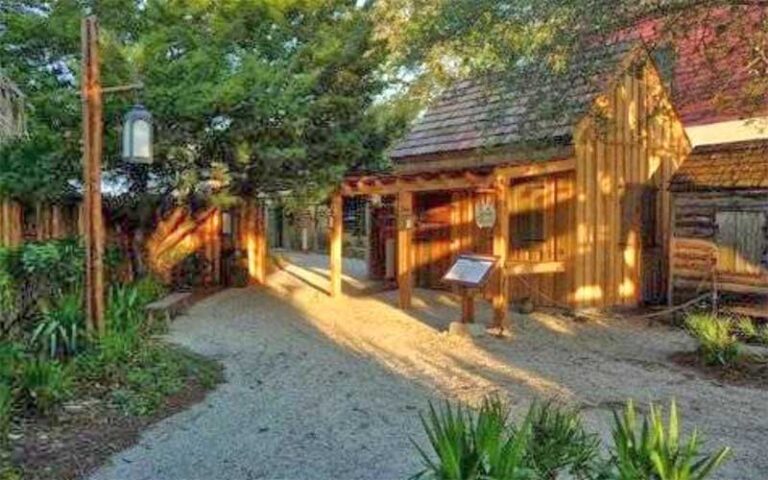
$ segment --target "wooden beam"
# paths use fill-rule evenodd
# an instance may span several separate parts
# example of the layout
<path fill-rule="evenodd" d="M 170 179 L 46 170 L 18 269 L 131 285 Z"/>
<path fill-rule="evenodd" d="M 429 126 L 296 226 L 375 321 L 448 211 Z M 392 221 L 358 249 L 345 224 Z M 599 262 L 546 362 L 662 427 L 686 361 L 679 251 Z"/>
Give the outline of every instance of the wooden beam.
<path fill-rule="evenodd" d="M 372 180 L 374 184 L 372 185 L 365 181 L 356 181 L 353 186 L 349 182 L 345 182 L 342 186 L 342 193 L 344 196 L 367 195 L 395 195 L 401 192 L 421 192 L 488 187 L 492 182 L 492 176 L 471 175 L 451 178 L 442 176 L 430 179 L 415 179 L 411 180 L 403 178 L 397 178 L 393 183 L 385 183 L 378 180 Z"/>
<path fill-rule="evenodd" d="M 412 272 L 412 230 L 414 225 L 413 210 L 413 193 L 409 191 L 402 191 L 398 193 L 397 204 L 397 280 L 399 292 L 399 303 L 401 308 L 406 309 L 411 308 L 413 283 Z"/>
<path fill-rule="evenodd" d="M 551 261 L 547 262 L 507 262 L 507 274 L 512 276 L 538 274 L 559 273 L 565 272 L 565 263 L 562 261 Z"/>
<path fill-rule="evenodd" d="M 575 158 L 568 158 L 568 159 L 534 163 L 523 165 L 496 168 L 496 173 L 500 175 L 505 176 L 512 180 L 520 178 L 525 178 L 543 175 L 548 175 L 576 170 L 576 162 Z"/>
<path fill-rule="evenodd" d="M 508 198 L 509 192 L 508 177 L 499 174 L 495 182 L 495 197 L 497 218 L 493 234 L 493 255 L 498 257 L 499 261 L 493 288 L 493 297 L 492 301 L 494 312 L 494 327 L 504 327 L 507 322 L 509 295 L 508 278 L 505 271 L 509 246 L 509 207 Z"/>
<path fill-rule="evenodd" d="M 331 201 L 330 250 L 330 296 L 335 297 L 341 296 L 342 291 L 342 265 L 343 261 L 342 252 L 343 230 L 343 198 L 340 192 L 333 194 Z"/>

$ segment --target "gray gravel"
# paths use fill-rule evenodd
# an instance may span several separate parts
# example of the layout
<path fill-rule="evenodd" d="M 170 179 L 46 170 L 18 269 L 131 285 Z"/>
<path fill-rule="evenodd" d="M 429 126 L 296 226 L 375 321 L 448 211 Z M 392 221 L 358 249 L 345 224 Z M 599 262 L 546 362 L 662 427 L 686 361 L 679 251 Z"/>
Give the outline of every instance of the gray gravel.
<path fill-rule="evenodd" d="M 698 426 L 711 445 L 730 445 L 735 453 L 716 478 L 745 480 L 768 478 L 768 412 L 768 391 L 724 385 L 677 366 L 668 359 L 672 353 L 694 348 L 690 339 L 680 331 L 638 322 L 611 320 L 582 323 L 538 312 L 528 317 L 511 315 L 512 335 L 504 339 L 486 337 L 469 341 L 444 334 L 449 322 L 458 318 L 460 310 L 456 297 L 440 292 L 417 290 L 412 311 L 398 310 L 396 291 L 362 296 L 354 293 L 367 284 L 347 277 L 344 286 L 347 296 L 337 299 L 327 298 L 327 257 L 290 255 L 303 266 L 291 266 L 270 276 L 270 289 L 230 290 L 204 301 L 174 323 L 169 339 L 224 362 L 227 380 L 201 404 L 156 425 L 145 434 L 138 446 L 114 456 L 112 464 L 95 475 L 92 480 L 237 480 L 241 479 L 382 480 L 406 478 L 421 467 L 408 437 L 423 440 L 417 414 L 430 398 L 446 397 L 475 403 L 492 391 L 505 396 L 519 416 L 535 397 L 556 397 L 581 409 L 588 427 L 609 441 L 611 410 L 633 397 L 643 408 L 649 400 L 666 405 L 674 397 L 681 410 L 684 427 Z M 492 313 L 485 302 L 477 302 L 478 320 L 488 321 Z M 344 272 L 359 273 L 360 262 L 347 262 Z"/>
<path fill-rule="evenodd" d="M 170 339 L 202 354 L 218 359 L 225 365 L 227 381 L 200 404 L 160 423 L 146 433 L 138 445 L 115 456 L 110 465 L 95 474 L 92 480 L 217 480 L 262 479 L 386 479 L 405 478 L 420 468 L 408 437 L 420 435 L 415 412 L 425 405 L 429 395 L 426 389 L 398 377 L 375 363 L 336 346 L 306 324 L 299 312 L 262 290 L 229 290 L 205 301 L 174 323 Z"/>

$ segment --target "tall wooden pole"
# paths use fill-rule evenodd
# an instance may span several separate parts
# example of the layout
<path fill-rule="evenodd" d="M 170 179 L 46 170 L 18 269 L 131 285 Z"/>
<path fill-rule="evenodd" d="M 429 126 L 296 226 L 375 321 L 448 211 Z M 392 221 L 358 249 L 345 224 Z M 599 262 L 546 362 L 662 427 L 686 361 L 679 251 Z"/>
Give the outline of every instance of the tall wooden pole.
<path fill-rule="evenodd" d="M 505 176 L 497 178 L 494 186 L 497 217 L 494 228 L 493 247 L 493 254 L 498 257 L 499 262 L 495 276 L 492 301 L 494 313 L 493 322 L 495 327 L 504 328 L 507 322 L 509 295 L 509 289 L 507 281 L 506 267 L 509 244 L 509 212 L 508 201 L 509 181 Z"/>
<path fill-rule="evenodd" d="M 404 191 L 398 192 L 397 205 L 397 279 L 399 294 L 399 304 L 401 309 L 409 309 L 412 304 L 413 277 L 412 272 L 412 244 L 413 238 L 412 229 L 414 228 L 413 221 L 413 196 L 412 192 Z"/>
<path fill-rule="evenodd" d="M 341 194 L 337 192 L 331 197 L 331 214 L 330 237 L 330 296 L 336 297 L 342 294 L 342 264 L 343 260 L 342 253 L 343 231 L 343 198 Z"/>
<path fill-rule="evenodd" d="M 101 164 L 103 133 L 102 112 L 102 90 L 100 80 L 100 64 L 98 42 L 98 23 L 95 16 L 90 16 L 82 20 L 82 77 L 81 82 L 83 109 L 83 146 L 84 198 L 84 230 L 86 261 L 85 270 L 86 324 L 89 331 L 101 335 L 105 333 L 106 327 L 104 319 L 104 274 L 103 270 L 104 240 L 101 187 Z"/>

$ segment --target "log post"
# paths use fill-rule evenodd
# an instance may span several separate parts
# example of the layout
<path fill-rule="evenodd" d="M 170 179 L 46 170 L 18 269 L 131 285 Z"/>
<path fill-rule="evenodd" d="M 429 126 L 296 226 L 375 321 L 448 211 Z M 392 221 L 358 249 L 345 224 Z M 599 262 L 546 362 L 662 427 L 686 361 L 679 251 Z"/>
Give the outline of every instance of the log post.
<path fill-rule="evenodd" d="M 264 285 L 266 281 L 267 250 L 263 210 L 261 205 L 256 201 L 250 201 L 246 207 L 246 248 L 249 279 L 252 284 Z"/>
<path fill-rule="evenodd" d="M 497 219 L 494 229 L 493 244 L 493 253 L 498 259 L 498 265 L 493 288 L 493 294 L 494 326 L 501 328 L 505 326 L 508 312 L 509 290 L 506 272 L 506 266 L 509 242 L 508 180 L 505 176 L 501 176 L 496 179 L 494 187 Z"/>
<path fill-rule="evenodd" d="M 342 253 L 343 231 L 343 198 L 340 192 L 333 193 L 331 201 L 330 228 L 330 296 L 336 297 L 342 294 L 342 266 L 343 258 Z"/>
<path fill-rule="evenodd" d="M 100 80 L 100 65 L 98 43 L 98 24 L 95 16 L 90 16 L 82 20 L 82 77 L 81 81 L 83 112 L 84 219 L 85 246 L 86 256 L 86 277 L 85 281 L 86 301 L 86 326 L 89 331 L 95 331 L 100 335 L 105 334 L 104 311 L 104 274 L 103 270 L 104 238 L 101 196 L 101 163 L 103 134 L 102 111 L 102 90 Z"/>
<path fill-rule="evenodd" d="M 411 307 L 413 282 L 412 273 L 412 232 L 414 220 L 413 217 L 413 196 L 412 192 L 404 191 L 398 192 L 397 205 L 397 278 L 399 293 L 399 300 L 400 308 L 407 309 Z"/>

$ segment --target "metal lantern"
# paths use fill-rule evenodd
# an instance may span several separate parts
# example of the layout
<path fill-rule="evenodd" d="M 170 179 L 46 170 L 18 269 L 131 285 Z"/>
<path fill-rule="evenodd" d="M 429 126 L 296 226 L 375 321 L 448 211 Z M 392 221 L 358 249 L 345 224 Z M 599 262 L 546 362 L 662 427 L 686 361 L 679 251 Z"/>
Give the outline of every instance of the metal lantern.
<path fill-rule="evenodd" d="M 124 117 L 122 136 L 122 157 L 124 161 L 135 163 L 141 163 L 148 164 L 152 162 L 152 143 L 153 139 L 152 126 L 152 114 L 141 105 L 137 103 Z"/>

